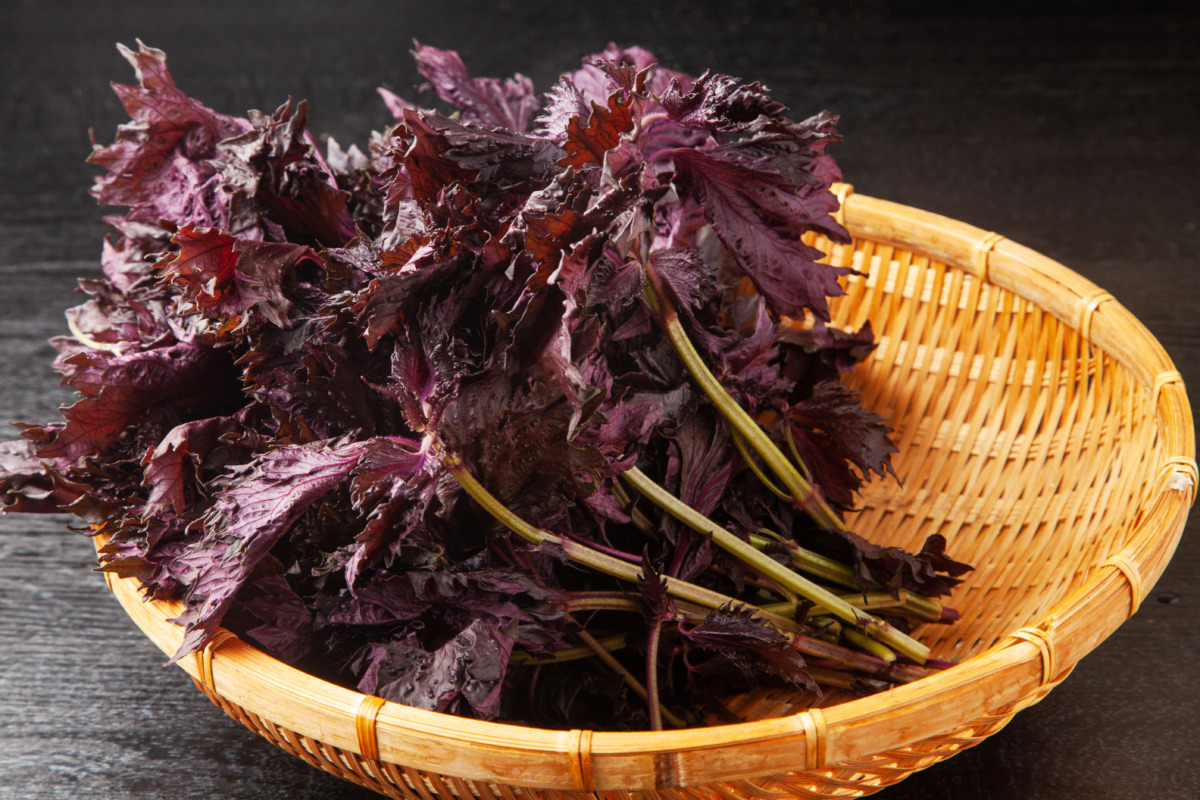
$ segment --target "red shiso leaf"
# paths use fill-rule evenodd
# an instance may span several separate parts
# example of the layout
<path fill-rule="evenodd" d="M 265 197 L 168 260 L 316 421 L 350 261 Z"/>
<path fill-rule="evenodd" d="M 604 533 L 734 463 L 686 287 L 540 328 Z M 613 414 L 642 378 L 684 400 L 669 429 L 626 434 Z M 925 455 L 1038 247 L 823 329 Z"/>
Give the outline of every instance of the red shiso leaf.
<path fill-rule="evenodd" d="M 853 270 L 817 263 L 823 254 L 802 242 L 800 237 L 810 227 L 813 220 L 827 215 L 825 208 L 817 207 L 780 173 L 714 155 L 702 150 L 676 148 L 667 152 L 678 170 L 679 178 L 704 206 L 706 217 L 716 233 L 775 313 L 800 318 L 809 310 L 819 319 L 829 320 L 827 298 L 844 294 L 837 278 Z"/>
<path fill-rule="evenodd" d="M 828 500 L 843 508 L 852 507 L 854 494 L 865 480 L 868 472 L 874 472 L 881 476 L 892 473 L 890 457 L 897 449 L 888 436 L 892 431 L 881 416 L 862 408 L 858 392 L 832 380 L 816 384 L 810 397 L 790 406 L 786 413 L 786 421 L 798 451 L 813 473 L 813 477 Z"/>
<path fill-rule="evenodd" d="M 489 127 L 503 127 L 521 134 L 528 130 L 530 120 L 537 111 L 540 103 L 530 80 L 519 74 L 503 81 L 492 78 L 473 78 L 456 52 L 415 43 L 415 48 L 412 52 L 421 75 L 426 79 L 439 98 L 459 108 L 465 120 Z"/>
<path fill-rule="evenodd" d="M 158 228 L 162 219 L 169 227 L 191 223 L 209 226 L 230 227 L 229 197 L 224 192 L 215 162 L 221 159 L 216 143 L 251 129 L 249 121 L 218 114 L 185 94 L 175 84 L 167 68 L 165 53 L 140 43 L 137 53 L 121 45 L 119 50 L 135 69 L 139 86 L 112 85 L 132 120 L 118 128 L 116 140 L 109 146 L 96 145 L 88 161 L 109 171 L 97 179 L 92 191 L 101 204 L 128 206 L 130 218 Z"/>
<path fill-rule="evenodd" d="M 248 580 L 257 564 L 309 506 L 346 480 L 358 461 L 362 444 L 340 444 L 321 441 L 310 444 L 281 447 L 260 456 L 229 481 L 204 519 L 205 535 L 177 559 L 175 569 L 185 574 L 188 587 L 187 608 L 175 621 L 185 627 L 185 635 L 170 663 L 202 647 L 213 635 L 243 584 Z"/>
<path fill-rule="evenodd" d="M 591 113 L 585 122 L 581 116 L 573 117 L 567 124 L 565 141 L 563 146 L 568 154 L 559 164 L 580 169 L 590 164 L 602 166 L 606 153 L 618 145 L 622 136 L 633 130 L 634 120 L 629 107 L 628 97 L 616 92 L 608 98 L 607 105 L 603 106 L 593 102 Z"/>

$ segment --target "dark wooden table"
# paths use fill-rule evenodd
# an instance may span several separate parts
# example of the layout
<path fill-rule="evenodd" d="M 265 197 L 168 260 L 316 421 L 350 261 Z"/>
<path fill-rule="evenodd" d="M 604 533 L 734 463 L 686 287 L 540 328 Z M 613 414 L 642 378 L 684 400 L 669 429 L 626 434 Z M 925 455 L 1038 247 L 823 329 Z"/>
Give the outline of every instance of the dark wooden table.
<path fill-rule="evenodd" d="M 610 40 L 644 45 L 670 66 L 698 74 L 705 67 L 763 81 L 799 115 L 827 108 L 841 115 L 846 142 L 836 151 L 848 179 L 860 192 L 933 210 L 999 232 L 1058 259 L 1110 291 L 1160 338 L 1197 398 L 1200 387 L 1200 16 L 1189 10 L 1098 11 L 1086 3 L 1020 4 L 1010 13 L 984 11 L 988 4 L 817 4 L 740 2 L 462 3 L 362 2 L 48 3 L 6 2 L 0 80 L 0 418 L 49 422 L 69 397 L 56 383 L 46 338 L 62 333 L 77 276 L 97 274 L 104 213 L 89 199 L 88 128 L 108 142 L 122 115 L 106 83 L 133 79 L 112 45 L 140 38 L 167 51 L 179 85 L 221 111 L 271 110 L 290 95 L 311 100 L 311 128 L 349 145 L 388 121 L 373 88 L 381 83 L 406 92 L 417 79 L 407 52 L 411 39 L 460 50 L 476 74 L 527 73 L 541 87 Z M 61 517 L 0 519 L 0 798 L 289 798 L 364 798 L 372 795 L 311 769 L 227 720 L 133 627 L 91 568 L 92 546 Z M 984 744 L 882 793 L 885 798 L 1183 800 L 1200 798 L 1200 515 L 1195 514 L 1173 562 L 1136 615 L 1083 662 L 1061 687 Z"/>

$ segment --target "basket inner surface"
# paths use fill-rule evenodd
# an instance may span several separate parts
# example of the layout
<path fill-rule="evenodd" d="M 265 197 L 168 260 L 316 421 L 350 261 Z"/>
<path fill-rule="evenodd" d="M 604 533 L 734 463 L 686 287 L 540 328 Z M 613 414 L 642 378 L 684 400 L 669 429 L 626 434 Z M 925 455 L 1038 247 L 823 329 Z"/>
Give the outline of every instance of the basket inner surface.
<path fill-rule="evenodd" d="M 942 533 L 950 556 L 976 566 L 950 600 L 962 617 L 952 626 L 928 625 L 918 633 L 936 658 L 958 661 L 983 652 L 1016 629 L 1029 625 L 1075 588 L 1127 540 L 1152 471 L 1138 465 L 1158 462 L 1157 442 L 1148 392 L 1110 355 L 1089 344 L 1076 330 L 1036 305 L 968 273 L 909 250 L 860 239 L 847 246 L 817 242 L 836 264 L 854 267 L 845 295 L 832 303 L 833 324 L 854 329 L 869 320 L 880 344 L 848 380 L 863 393 L 865 405 L 891 422 L 899 451 L 892 459 L 899 481 L 878 478 L 868 483 L 850 527 L 874 541 L 918 550 L 928 535 Z"/>
<path fill-rule="evenodd" d="M 1030 301 L 913 250 L 860 238 L 844 246 L 821 238 L 811 242 L 835 264 L 857 271 L 843 281 L 847 293 L 831 302 L 832 325 L 854 331 L 869 321 L 879 343 L 871 355 L 846 378 L 863 395 L 864 406 L 888 419 L 899 452 L 892 456 L 897 479 L 875 477 L 864 489 L 848 527 L 876 543 L 919 550 L 929 535 L 945 536 L 949 556 L 975 566 L 948 601 L 962 616 L 952 625 L 925 625 L 915 632 L 936 659 L 959 662 L 988 650 L 1018 629 L 1030 625 L 1082 583 L 1129 539 L 1140 502 L 1147 492 L 1160 456 L 1149 393 L 1109 354 L 1090 344 L 1077 330 Z M 778 716 L 816 705 L 826 707 L 854 698 L 849 692 L 829 691 L 822 700 L 777 689 L 756 691 L 728 701 L 731 710 L 748 720 Z"/>

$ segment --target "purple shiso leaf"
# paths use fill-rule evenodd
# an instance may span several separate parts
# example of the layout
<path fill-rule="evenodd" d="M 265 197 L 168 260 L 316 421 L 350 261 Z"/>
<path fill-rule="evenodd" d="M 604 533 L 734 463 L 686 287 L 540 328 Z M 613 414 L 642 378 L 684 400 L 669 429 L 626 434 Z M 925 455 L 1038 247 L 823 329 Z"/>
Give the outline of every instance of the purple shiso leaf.
<path fill-rule="evenodd" d="M 677 181 L 704 206 L 706 217 L 720 239 L 775 313 L 800 318 L 809 310 L 819 319 L 829 320 L 827 298 L 843 294 L 837 279 L 853 270 L 817 263 L 823 254 L 802 242 L 800 237 L 826 211 L 799 194 L 793 184 L 777 172 L 719 156 L 713 152 L 691 149 L 673 149 L 661 154 L 673 161 L 678 172 Z"/>
<path fill-rule="evenodd" d="M 324 598 L 319 605 L 318 626 L 322 628 L 339 625 L 377 627 L 417 621 L 432 613 L 447 621 L 455 631 L 474 619 L 481 619 L 506 630 L 514 623 L 519 627 L 517 637 L 526 647 L 542 635 L 535 630 L 536 625 L 550 623 L 563 617 L 565 596 L 558 590 L 542 584 L 533 576 L 505 568 L 474 569 L 463 564 L 463 570 L 415 569 L 403 572 L 395 570 L 377 570 L 354 591 Z"/>
<path fill-rule="evenodd" d="M 416 545 L 431 553 L 438 553 L 444 548 L 427 533 L 422 524 L 435 499 L 437 484 L 436 475 L 426 479 L 407 482 L 396 481 L 380 486 L 386 496 L 374 503 L 373 509 L 369 511 L 362 529 L 356 534 L 343 568 L 347 585 L 356 596 L 361 590 L 362 577 L 381 560 L 396 556 L 405 546 Z"/>
<path fill-rule="evenodd" d="M 177 578 L 171 574 L 171 566 L 186 548 L 184 531 L 187 521 L 168 514 L 160 514 L 139 525 L 136 531 L 121 530 L 99 548 L 99 570 L 124 577 L 133 577 L 138 580 L 143 595 L 149 598 L 175 598 L 182 587 Z"/>
<path fill-rule="evenodd" d="M 445 135 L 432 124 L 439 115 L 416 110 L 404 110 L 399 124 L 394 128 L 390 146 L 391 157 L 404 168 L 404 172 L 396 177 L 398 186 L 389 189 L 387 202 L 391 203 L 412 197 L 425 205 L 436 203 L 441 192 L 452 184 L 469 181 L 473 173 L 445 155 L 452 147 Z"/>
<path fill-rule="evenodd" d="M 648 556 L 643 555 L 642 570 L 638 577 L 639 603 L 641 607 L 644 622 L 650 626 L 674 620 L 678 615 L 678 609 L 673 599 L 668 592 L 666 583 L 663 578 L 663 573 L 657 569 Z"/>
<path fill-rule="evenodd" d="M 830 183 L 841 179 L 841 173 L 827 153 L 828 146 L 841 140 L 836 128 L 837 118 L 825 110 L 799 123 L 784 116 L 787 108 L 770 98 L 760 83 L 743 84 L 731 76 L 704 74 L 685 93 L 675 81 L 658 97 L 668 119 L 677 126 L 712 134 L 715 145 L 709 148 L 730 158 L 772 168 L 788 179 L 804 194 L 813 186 L 822 197 L 827 196 Z M 837 224 L 818 215 L 813 221 L 822 223 L 819 227 L 840 240 L 845 238 L 845 231 Z"/>
<path fill-rule="evenodd" d="M 390 361 L 391 371 L 388 382 L 378 390 L 397 403 L 409 427 L 415 431 L 433 430 L 446 403 L 457 391 L 458 383 L 463 374 L 472 370 L 469 353 L 465 352 L 458 321 L 463 309 L 463 296 L 461 292 L 452 292 L 447 296 L 410 308 L 403 334 L 396 337 Z M 370 330 L 366 334 L 370 342 Z"/>
<path fill-rule="evenodd" d="M 502 129 L 484 129 L 436 115 L 427 115 L 428 122 L 440 131 L 447 144 L 445 157 L 473 173 L 469 186 L 482 197 L 501 196 L 540 186 L 553 178 L 556 164 L 563 152 L 552 143 Z"/>
<path fill-rule="evenodd" d="M 959 577 L 974 569 L 969 565 L 955 561 L 945 555 L 945 538 L 939 534 L 929 535 L 920 552 L 914 554 L 897 547 L 877 545 L 850 531 L 823 531 L 816 532 L 812 543 L 819 551 L 853 564 L 856 578 L 863 591 L 881 588 L 896 593 L 903 588 L 933 597 L 949 595 Z"/>
<path fill-rule="evenodd" d="M 266 235 L 245 237 L 318 242 L 326 246 L 342 246 L 358 234 L 347 205 L 347 195 L 338 188 L 336 179 L 305 129 L 308 103 L 302 101 L 293 108 L 290 100 L 269 116 L 257 111 L 250 112 L 251 130 L 220 142 L 218 149 L 228 157 L 220 165 L 226 188 L 233 196 L 233 218 L 227 228 L 235 232 L 261 225 Z"/>
<path fill-rule="evenodd" d="M 360 691 L 367 691 L 375 683 L 374 694 L 389 700 L 432 711 L 462 713 L 468 709 L 479 719 L 494 719 L 499 712 L 501 691 L 513 646 L 512 638 L 481 620 L 474 620 L 433 652 L 403 642 L 375 645 L 369 650 L 369 680 L 360 684 Z"/>
<path fill-rule="evenodd" d="M 384 87 L 378 87 L 376 91 L 379 94 L 389 111 L 397 121 L 402 120 L 405 110 L 417 110 L 418 107 L 399 95 Z"/>
<path fill-rule="evenodd" d="M 364 335 L 369 346 L 374 348 L 386 334 L 396 329 L 406 314 L 410 316 L 414 313 L 419 293 L 431 284 L 442 284 L 454 276 L 460 267 L 460 259 L 457 254 L 445 255 L 432 243 L 426 243 L 412 252 L 401 268 L 375 278 L 358 296 L 353 309 L 358 312 L 365 327 Z"/>
<path fill-rule="evenodd" d="M 492 128 L 506 128 L 517 133 L 528 131 L 530 121 L 537 112 L 540 102 L 529 79 L 519 74 L 503 81 L 492 78 L 472 78 L 456 52 L 436 48 L 416 43 L 412 52 L 421 75 L 426 79 L 439 98 L 461 110 L 464 120 Z"/>
<path fill-rule="evenodd" d="M 115 244 L 106 236 L 103 247 L 101 262 L 105 278 L 100 280 L 84 279 L 79 280 L 80 289 L 91 297 L 86 302 L 67 311 L 68 318 L 76 328 L 94 342 L 125 347 L 158 341 L 171 330 L 170 314 L 174 306 L 172 291 L 157 282 L 158 254 L 164 245 L 162 240 L 137 240 L 123 237 Z"/>
<path fill-rule="evenodd" d="M 591 112 L 591 108 L 576 85 L 569 76 L 562 76 L 547 94 L 542 113 L 537 119 L 536 135 L 547 138 L 560 144 L 565 140 L 568 126 L 573 122 L 580 125 L 587 124 Z"/>
<path fill-rule="evenodd" d="M 623 48 L 611 43 L 603 52 L 585 57 L 581 70 L 563 75 L 547 96 L 545 109 L 539 120 L 537 134 L 563 145 L 566 141 L 569 128 L 585 129 L 594 124 L 593 109 L 599 109 L 605 114 L 617 111 L 614 102 L 626 106 L 619 112 L 630 116 L 641 125 L 638 142 L 647 155 L 675 146 L 694 146 L 703 142 L 703 135 L 674 124 L 661 124 L 657 118 L 660 107 L 655 98 L 672 84 L 690 86 L 692 79 L 688 76 L 662 67 L 651 53 L 639 47 Z"/>
<path fill-rule="evenodd" d="M 726 428 L 710 418 L 708 414 L 693 413 L 684 417 L 674 435 L 674 441 L 678 448 L 680 485 L 679 498 L 702 515 L 710 515 L 720 504 L 736 468 L 732 441 Z"/>
<path fill-rule="evenodd" d="M 718 330 L 710 328 L 698 331 L 695 335 L 698 346 L 703 349 L 713 373 L 739 403 L 752 413 L 759 411 L 762 405 L 786 392 L 789 387 L 788 381 L 783 378 L 778 363 L 780 326 L 770 317 L 761 298 L 750 295 L 732 303 L 728 314 L 733 319 L 738 311 L 744 313 L 747 319 L 734 319 L 738 324 Z"/>
<path fill-rule="evenodd" d="M 19 439 L 0 443 L 0 511 L 6 512 L 41 513 L 61 513 L 64 507 L 78 498 L 81 491 L 62 485 L 49 470 L 46 462 L 36 456 L 34 442 L 24 439 Z"/>
<path fill-rule="evenodd" d="M 713 652 L 720 657 L 723 663 L 733 667 L 745 677 L 754 680 L 765 674 L 775 676 L 793 684 L 820 693 L 817 685 L 805 670 L 806 662 L 783 633 L 744 606 L 732 607 L 727 606 L 709 612 L 700 623 L 689 627 L 680 626 L 680 633 L 692 644 Z"/>
<path fill-rule="evenodd" d="M 196 484 L 196 468 L 219 444 L 220 436 L 236 432 L 238 423 L 230 417 L 212 417 L 181 424 L 172 429 L 141 461 L 144 468 L 143 485 L 149 490 L 142 514 L 148 518 L 165 511 L 184 514 L 194 498 L 193 488 Z"/>
<path fill-rule="evenodd" d="M 307 342 L 290 370 L 283 364 L 270 374 L 270 380 L 255 388 L 252 395 L 262 403 L 290 414 L 295 419 L 304 423 L 316 438 L 323 439 L 353 433 L 357 437 L 385 435 L 398 428 L 399 419 L 392 404 L 379 395 L 362 374 L 373 366 L 379 370 L 385 362 L 382 355 L 371 364 L 358 352 L 351 353 L 337 342 L 319 339 Z"/>
<path fill-rule="evenodd" d="M 355 503 L 361 507 L 372 507 L 382 494 L 405 495 L 403 486 L 410 486 L 428 502 L 440 468 L 427 440 L 423 445 L 401 438 L 375 438 L 357 442 L 323 440 L 303 445 L 284 446 L 261 455 L 224 482 L 204 520 L 204 535 L 173 562 L 173 571 L 184 575 L 184 583 L 190 587 L 186 610 L 176 621 L 185 626 L 185 637 L 172 661 L 202 646 L 214 632 L 244 583 L 248 580 L 259 562 L 307 509 L 337 487 L 349 482 Z M 364 563 L 360 558 L 353 568 L 352 580 Z"/>
<path fill-rule="evenodd" d="M 691 248 L 670 248 L 656 250 L 650 254 L 649 261 L 654 270 L 671 294 L 674 307 L 690 316 L 692 312 L 707 302 L 716 289 L 717 283 L 715 271 L 704 261 L 696 250 Z"/>
<path fill-rule="evenodd" d="M 62 411 L 67 423 L 52 441 L 38 450 L 39 458 L 77 458 L 94 453 L 102 453 L 152 408 L 165 408 L 182 415 L 225 403 L 238 391 L 232 367 L 226 353 L 181 341 L 167 346 L 119 356 L 105 351 L 87 351 L 69 359 L 79 371 L 66 381 L 84 396 L 74 404 Z"/>
<path fill-rule="evenodd" d="M 881 475 L 893 474 L 890 459 L 896 448 L 889 437 L 892 430 L 880 416 L 863 408 L 857 391 L 833 381 L 826 381 L 816 385 L 811 396 L 790 406 L 786 411 L 785 419 L 797 448 L 827 499 L 844 509 L 852 506 L 854 493 L 860 488 L 869 471 Z"/>
<path fill-rule="evenodd" d="M 401 573 L 377 573 L 353 595 L 343 595 L 327 605 L 318 616 L 320 626 L 358 626 L 381 631 L 400 631 L 389 641 L 368 645 L 356 656 L 354 670 L 359 676 L 358 689 L 431 710 L 454 710 L 464 699 L 477 717 L 494 718 L 497 684 L 502 679 L 514 643 L 534 653 L 565 646 L 554 630 L 564 616 L 563 595 L 525 574 L 501 568 L 459 572 L 418 570 Z M 452 635 L 441 648 L 426 651 L 412 631 L 427 628 L 434 620 Z"/>
<path fill-rule="evenodd" d="M 877 346 L 869 320 L 858 331 L 846 331 L 818 321 L 810 328 L 790 327 L 782 333 L 781 339 L 802 348 L 805 352 L 817 355 L 822 362 L 833 369 L 834 373 L 839 375 L 852 369 L 864 360 Z"/>
<path fill-rule="evenodd" d="M 216 143 L 248 131 L 250 122 L 216 113 L 181 92 L 171 78 L 163 52 L 140 43 L 137 53 L 120 45 L 119 50 L 135 69 L 140 86 L 112 85 L 132 120 L 118 128 L 116 141 L 108 146 L 96 146 L 88 162 L 106 168 L 110 173 L 98 178 L 92 192 L 102 204 L 129 207 L 129 217 L 156 228 L 162 219 L 175 226 L 189 223 L 229 228 L 229 199 L 223 190 L 216 162 L 222 158 Z"/>
<path fill-rule="evenodd" d="M 247 630 L 245 635 L 258 643 L 270 654 L 288 664 L 304 664 L 320 646 L 314 632 L 314 615 L 283 575 L 274 574 L 261 577 L 251 584 L 256 593 L 240 606 L 259 620 L 261 624 Z"/>
<path fill-rule="evenodd" d="M 179 249 L 177 254 L 162 266 L 161 275 L 179 288 L 180 313 L 185 314 L 199 312 L 215 318 L 240 318 L 252 311 L 277 327 L 287 327 L 292 304 L 283 294 L 283 284 L 287 273 L 303 259 L 318 260 L 317 254 L 305 246 L 282 242 L 261 242 L 238 239 L 214 229 L 198 229 L 190 225 L 179 228 L 172 240 Z"/>
<path fill-rule="evenodd" d="M 593 417 L 579 431 L 575 438 L 576 446 L 598 449 L 604 459 L 604 473 L 611 478 L 635 465 L 641 448 L 647 444 L 656 430 L 665 410 L 662 403 L 649 400 L 635 400 L 626 387 L 617 385 L 604 358 L 593 358 L 586 366 L 583 377 L 586 385 L 594 387 L 602 399 Z M 583 500 L 604 518 L 628 521 L 628 515 L 618 507 L 608 492 L 608 486 L 602 481 L 594 492 Z"/>
<path fill-rule="evenodd" d="M 580 69 L 565 76 L 576 89 L 586 103 L 605 103 L 615 89 L 632 89 L 632 82 L 637 74 L 652 68 L 646 88 L 649 93 L 657 95 L 665 91 L 673 80 L 685 85 L 691 85 L 690 76 L 661 67 L 656 57 L 645 49 L 635 46 L 623 48 L 611 42 L 604 51 L 584 58 Z"/>
<path fill-rule="evenodd" d="M 245 467 L 217 494 L 214 505 L 204 519 L 204 536 L 177 559 L 174 569 L 186 575 L 185 583 L 190 587 L 186 600 L 187 608 L 175 621 L 185 627 L 185 635 L 170 663 L 203 646 L 212 636 L 241 588 L 258 563 L 309 506 L 346 480 L 358 461 L 363 444 L 340 444 L 322 441 L 306 445 L 284 446 L 264 454 Z"/>
<path fill-rule="evenodd" d="M 185 513 L 188 506 L 188 491 L 192 478 L 193 463 L 188 451 L 186 434 L 182 430 L 183 426 L 176 426 L 143 461 L 144 471 L 143 483 L 148 489 L 148 496 L 145 503 L 145 514 L 150 515 L 169 510 L 177 514 Z"/>
<path fill-rule="evenodd" d="M 439 548 L 421 528 L 422 519 L 434 498 L 437 480 L 442 470 L 432 438 L 419 442 L 398 437 L 381 437 L 366 441 L 352 475 L 351 494 L 354 507 L 369 510 L 364 528 L 356 535 L 351 554 L 345 566 L 347 584 L 352 592 L 357 591 L 360 575 L 385 547 L 394 549 L 410 540 L 416 540 L 431 551 Z"/>
<path fill-rule="evenodd" d="M 763 117 L 777 118 L 787 110 L 783 105 L 770 99 L 765 88 L 759 83 L 743 84 L 731 76 L 706 72 L 693 82 L 689 91 L 683 91 L 676 79 L 659 94 L 659 101 L 672 122 L 688 128 L 728 133 L 750 131 Z"/>
<path fill-rule="evenodd" d="M 490 492 L 524 518 L 537 525 L 561 506 L 561 493 L 590 495 L 589 477 L 606 463 L 598 449 L 578 445 L 567 436 L 578 410 L 554 381 L 543 379 L 529 381 L 497 368 L 463 380 L 456 396 L 447 403 L 441 419 L 440 433 L 449 450 L 461 455 L 467 466 L 487 484 Z"/>
<path fill-rule="evenodd" d="M 622 136 L 629 133 L 634 128 L 634 116 L 629 106 L 629 99 L 615 92 L 604 105 L 593 102 L 591 110 L 586 120 L 581 116 L 574 117 L 568 121 L 562 146 L 568 155 L 559 164 L 579 169 L 589 165 L 602 165 L 608 152 L 620 144 Z"/>

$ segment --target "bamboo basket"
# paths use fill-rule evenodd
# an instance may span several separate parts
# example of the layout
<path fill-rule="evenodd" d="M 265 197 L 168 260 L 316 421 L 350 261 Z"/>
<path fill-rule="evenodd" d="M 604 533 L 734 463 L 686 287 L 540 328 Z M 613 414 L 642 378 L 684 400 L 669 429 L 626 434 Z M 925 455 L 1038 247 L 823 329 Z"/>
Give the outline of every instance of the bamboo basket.
<path fill-rule="evenodd" d="M 747 798 L 850 798 L 871 794 L 985 739 L 1066 677 L 1076 663 L 1130 616 L 1164 569 L 1182 532 L 1198 484 L 1193 423 L 1182 380 L 1157 340 L 1106 292 L 1061 265 L 994 233 L 904 206 L 853 194 L 850 185 L 839 185 L 840 218 L 854 237 L 850 246 L 814 241 L 837 264 L 856 268 L 832 306 L 835 323 L 855 328 L 870 319 L 880 343 L 850 379 L 871 409 L 892 420 L 899 449 L 894 465 L 901 482 L 874 481 L 850 526 L 880 542 L 917 548 L 928 534 L 943 533 L 953 556 L 977 567 L 953 597 L 960 621 L 917 631 L 936 658 L 961 662 L 936 675 L 866 698 L 828 696 L 822 707 L 808 707 L 808 697 L 777 690 L 752 692 L 731 701 L 746 723 L 664 732 L 552 731 L 477 721 L 409 708 L 332 685 L 280 663 L 224 629 L 200 652 L 179 662 L 204 693 L 229 716 L 310 764 L 394 798 Z M 183 630 L 169 621 L 181 611 L 180 604 L 142 601 L 136 581 L 107 575 L 110 587 L 135 622 L 167 654 L 176 651 Z"/>

